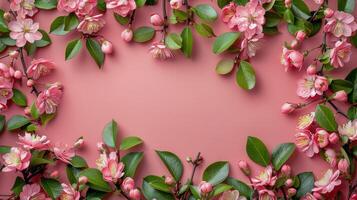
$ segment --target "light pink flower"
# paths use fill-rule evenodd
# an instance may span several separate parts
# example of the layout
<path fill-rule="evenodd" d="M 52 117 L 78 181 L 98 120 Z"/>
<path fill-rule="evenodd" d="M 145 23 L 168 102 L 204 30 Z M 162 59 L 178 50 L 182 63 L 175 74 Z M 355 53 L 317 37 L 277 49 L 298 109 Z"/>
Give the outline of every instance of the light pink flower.
<path fill-rule="evenodd" d="M 59 84 L 52 84 L 46 89 L 42 92 L 41 92 L 37 98 L 36 102 L 36 106 L 40 114 L 47 113 L 45 114 L 50 114 L 55 113 L 62 97 L 63 93 L 63 89 L 61 85 Z"/>
<path fill-rule="evenodd" d="M 352 45 L 344 40 L 340 41 L 338 41 L 335 43 L 335 47 L 330 51 L 330 61 L 332 66 L 336 68 L 341 67 L 343 67 L 345 63 L 349 62 L 352 52 Z"/>
<path fill-rule="evenodd" d="M 10 33 L 10 37 L 15 40 L 16 40 L 16 45 L 17 47 L 21 47 L 25 46 L 26 42 L 33 43 L 37 40 L 39 40 L 42 38 L 42 34 L 38 31 L 39 27 L 39 23 L 33 23 L 33 19 L 24 19 L 18 18 L 17 21 L 11 21 L 8 25 L 9 28 L 11 32 Z"/>
<path fill-rule="evenodd" d="M 298 119 L 298 123 L 297 128 L 300 130 L 302 130 L 310 128 L 311 126 L 314 122 L 315 116 L 315 112 L 310 112 L 312 113 L 309 113 L 299 117 Z"/>
<path fill-rule="evenodd" d="M 340 11 L 335 11 L 332 17 L 328 18 L 326 18 L 327 22 L 327 23 L 324 27 L 324 31 L 327 32 L 332 33 L 335 37 L 339 37 L 343 36 L 345 37 L 349 37 L 351 36 L 353 32 L 357 30 L 357 24 L 355 20 L 354 16 L 348 13 Z"/>
<path fill-rule="evenodd" d="M 207 194 L 211 192 L 213 189 L 213 185 L 210 183 L 205 181 L 201 181 L 201 182 L 198 187 L 200 192 L 203 194 Z"/>
<path fill-rule="evenodd" d="M 132 11 L 136 9 L 136 5 L 135 0 L 104 0 L 106 1 L 106 5 L 107 9 L 112 9 L 118 14 L 123 17 L 125 17 Z"/>
<path fill-rule="evenodd" d="M 317 142 L 320 148 L 322 148 L 326 147 L 329 143 L 329 133 L 325 130 L 321 128 L 317 128 L 316 133 L 315 132 Z"/>
<path fill-rule="evenodd" d="M 101 30 L 104 26 L 105 22 L 103 18 L 103 14 L 97 14 L 99 15 L 92 16 L 88 16 L 83 19 L 79 24 L 77 27 L 78 31 L 79 31 L 85 34 L 92 34 L 96 33 Z"/>
<path fill-rule="evenodd" d="M 170 0 L 170 7 L 173 9 L 180 9 L 181 8 L 183 4 L 183 0 Z"/>
<path fill-rule="evenodd" d="M 121 185 L 122 190 L 126 192 L 127 193 L 131 191 L 129 190 L 133 190 L 135 186 L 135 184 L 134 180 L 130 177 L 126 177 L 123 181 Z"/>
<path fill-rule="evenodd" d="M 7 102 L 7 100 L 11 99 L 13 97 L 13 93 L 12 88 L 0 88 L 0 103 L 6 104 Z"/>
<path fill-rule="evenodd" d="M 75 190 L 73 187 L 64 183 L 61 184 L 63 191 L 59 198 L 61 200 L 79 200 L 80 198 L 80 192 Z"/>
<path fill-rule="evenodd" d="M 342 124 L 344 125 L 338 127 L 339 134 L 343 136 L 347 136 L 350 140 L 354 141 L 357 140 L 357 120 L 352 120 L 354 121 L 349 121 L 345 124 Z"/>
<path fill-rule="evenodd" d="M 91 15 L 93 13 L 94 9 L 95 8 L 97 4 L 97 0 L 79 0 L 77 10 L 75 12 L 77 16 L 79 16 L 83 17 L 89 15 Z"/>
<path fill-rule="evenodd" d="M 247 198 L 243 196 L 240 196 L 240 194 L 238 190 L 230 190 L 223 192 L 223 193 L 219 199 L 220 200 L 246 200 Z"/>
<path fill-rule="evenodd" d="M 78 9 L 79 4 L 79 0 L 58 0 L 57 9 L 60 11 L 65 11 L 69 13 L 76 11 L 77 7 Z"/>
<path fill-rule="evenodd" d="M 173 58 L 173 54 L 171 50 L 162 42 L 157 42 L 153 43 L 149 50 L 149 51 L 152 55 L 153 58 L 163 60 L 169 59 Z"/>
<path fill-rule="evenodd" d="M 51 198 L 46 198 L 46 196 L 45 194 L 41 192 L 41 187 L 36 183 L 32 184 L 28 184 L 23 186 L 22 191 L 20 194 L 20 200 L 47 200 Z"/>
<path fill-rule="evenodd" d="M 15 72 L 13 68 L 11 67 L 9 67 L 3 63 L 0 63 L 0 88 L 12 88 L 13 86 L 14 80 L 13 75 L 14 77 L 14 72 Z"/>
<path fill-rule="evenodd" d="M 39 59 L 35 59 L 31 61 L 31 65 L 28 67 L 27 72 L 28 75 L 30 79 L 36 80 L 43 76 L 45 76 L 49 74 L 55 67 L 55 66 L 54 62 L 46 59 L 41 58 Z"/>
<path fill-rule="evenodd" d="M 322 178 L 315 182 L 315 188 L 311 191 L 322 193 L 320 194 L 324 194 L 332 192 L 337 185 L 338 187 L 341 183 L 341 180 L 339 180 L 340 171 L 338 170 L 337 169 L 334 173 L 332 169 L 328 169 Z"/>
<path fill-rule="evenodd" d="M 65 163 L 70 163 L 71 159 L 75 156 L 75 153 L 74 148 L 70 147 L 66 144 L 67 145 L 61 144 L 57 144 L 53 147 L 53 151 L 57 159 L 58 159 Z"/>
<path fill-rule="evenodd" d="M 230 2 L 229 4 L 224 7 L 223 6 L 222 13 L 222 20 L 223 22 L 228 24 L 229 25 L 232 23 L 229 23 L 233 17 L 235 17 L 236 12 L 236 8 L 237 6 L 234 2 Z M 229 27 L 232 28 L 234 27 Z"/>
<path fill-rule="evenodd" d="M 243 59 L 244 60 L 255 56 L 256 52 L 256 51 L 259 47 L 259 41 L 262 37 L 263 39 L 264 34 L 260 33 L 257 34 L 252 37 L 253 38 L 247 39 L 249 38 L 244 38 L 241 43 L 241 55 L 240 53 L 241 59 Z"/>
<path fill-rule="evenodd" d="M 299 70 L 302 68 L 304 60 L 304 55 L 298 51 L 294 50 L 290 50 L 285 47 L 283 49 L 283 53 L 281 59 L 281 63 L 284 67 L 285 65 L 285 71 L 286 71 L 291 68 L 295 68 Z"/>
<path fill-rule="evenodd" d="M 319 149 L 318 144 L 317 144 L 315 135 L 311 134 L 312 133 L 308 130 L 298 130 L 300 131 L 296 134 L 295 135 L 295 143 L 298 148 L 302 151 L 305 152 L 308 157 L 313 157 L 313 155 L 319 153 Z"/>
<path fill-rule="evenodd" d="M 123 163 L 118 161 L 118 158 L 116 152 L 111 152 L 108 157 L 106 154 L 101 154 L 99 159 L 96 161 L 97 165 L 97 166 L 102 172 L 104 180 L 105 180 L 108 182 L 116 183 L 117 182 L 119 178 L 123 177 L 124 173 L 124 165 Z"/>
<path fill-rule="evenodd" d="M 329 163 L 331 167 L 335 167 L 337 163 L 337 158 L 335 150 L 331 148 L 327 148 L 324 153 L 324 159 L 327 160 L 325 161 Z"/>
<path fill-rule="evenodd" d="M 341 173 L 343 173 L 347 174 L 349 169 L 349 165 L 350 165 L 348 160 L 344 158 L 340 160 L 339 159 L 338 166 L 338 171 L 339 169 Z"/>
<path fill-rule="evenodd" d="M 270 165 L 266 167 L 264 171 L 262 171 L 259 175 L 254 178 L 251 178 L 252 183 L 254 187 L 267 186 L 274 186 L 277 179 L 277 177 L 273 175 L 273 171 L 272 166 L 270 166 Z"/>
<path fill-rule="evenodd" d="M 264 189 L 259 191 L 258 190 L 259 196 L 259 200 L 277 200 L 277 198 L 274 192 L 270 190 Z"/>
<path fill-rule="evenodd" d="M 4 154 L 2 157 L 4 159 L 4 163 L 5 167 L 1 170 L 4 172 L 12 172 L 17 171 L 15 170 L 21 171 L 25 169 L 29 166 L 31 158 L 31 153 L 29 152 L 16 147 L 12 147 L 9 153 Z"/>
<path fill-rule="evenodd" d="M 18 16 L 21 18 L 26 18 L 24 17 L 29 16 L 31 17 L 35 15 L 38 11 L 38 10 L 35 5 L 35 0 L 11 0 L 10 3 L 10 9 L 15 12 L 17 12 Z"/>
<path fill-rule="evenodd" d="M 38 135 L 25 132 L 25 133 L 23 136 L 19 135 L 19 141 L 18 143 L 20 146 L 21 144 L 24 149 L 29 150 L 33 149 L 38 150 L 42 150 L 47 149 L 50 142 L 47 138 L 46 136 L 40 136 Z"/>
<path fill-rule="evenodd" d="M 303 98 L 315 97 L 317 95 L 322 95 L 328 88 L 328 81 L 326 77 L 314 75 L 308 75 L 303 78 L 305 79 L 300 80 L 298 83 L 297 95 Z"/>

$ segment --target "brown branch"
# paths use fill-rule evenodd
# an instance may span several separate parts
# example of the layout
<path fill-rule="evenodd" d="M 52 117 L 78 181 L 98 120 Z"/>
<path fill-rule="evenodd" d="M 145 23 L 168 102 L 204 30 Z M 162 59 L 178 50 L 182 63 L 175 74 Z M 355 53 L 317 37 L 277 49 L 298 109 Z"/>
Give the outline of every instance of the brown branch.
<path fill-rule="evenodd" d="M 26 77 L 28 81 L 29 79 L 27 72 L 27 68 L 26 63 L 23 52 L 23 47 L 19 48 L 20 57 L 21 61 L 24 74 Z M 32 89 L 31 93 L 35 93 L 36 96 L 38 96 L 40 92 L 39 92 L 35 86 L 32 86 Z"/>

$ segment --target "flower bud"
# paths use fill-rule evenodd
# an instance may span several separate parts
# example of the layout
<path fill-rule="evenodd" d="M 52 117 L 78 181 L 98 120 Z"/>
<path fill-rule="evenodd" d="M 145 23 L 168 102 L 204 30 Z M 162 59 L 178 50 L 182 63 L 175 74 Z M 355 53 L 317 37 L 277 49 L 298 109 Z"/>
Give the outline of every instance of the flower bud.
<path fill-rule="evenodd" d="M 169 185 L 175 184 L 173 183 L 175 182 L 174 179 L 172 177 L 166 176 L 165 179 L 165 183 Z"/>
<path fill-rule="evenodd" d="M 306 33 L 303 31 L 298 31 L 296 34 L 296 40 L 302 42 L 306 37 Z"/>
<path fill-rule="evenodd" d="M 5 12 L 3 15 L 4 20 L 7 22 L 13 21 L 14 19 L 13 15 L 9 12 Z"/>
<path fill-rule="evenodd" d="M 287 192 L 288 196 L 291 197 L 295 195 L 296 193 L 296 189 L 294 188 L 289 188 Z"/>
<path fill-rule="evenodd" d="M 164 19 L 159 15 L 155 13 L 151 15 L 150 19 L 150 23 L 154 26 L 162 26 L 164 23 Z"/>
<path fill-rule="evenodd" d="M 291 179 L 287 179 L 285 183 L 285 186 L 289 188 L 293 185 L 293 180 Z"/>
<path fill-rule="evenodd" d="M 308 66 L 306 71 L 308 75 L 315 75 L 317 72 L 317 68 L 315 64 L 312 64 Z"/>
<path fill-rule="evenodd" d="M 18 57 L 19 53 L 18 51 L 14 50 L 13 51 L 9 51 L 8 55 L 12 58 L 15 59 Z"/>
<path fill-rule="evenodd" d="M 79 137 L 81 138 L 78 138 L 76 142 L 74 143 L 74 147 L 79 148 L 83 146 L 84 142 L 84 138 L 83 137 Z"/>
<path fill-rule="evenodd" d="M 111 54 L 113 51 L 113 47 L 112 43 L 106 40 L 101 44 L 101 49 L 104 54 Z"/>
<path fill-rule="evenodd" d="M 201 193 L 206 194 L 210 193 L 211 192 L 213 188 L 212 184 L 205 181 L 202 181 L 199 186 L 199 189 Z"/>
<path fill-rule="evenodd" d="M 333 144 L 337 144 L 339 142 L 339 138 L 338 134 L 334 132 L 335 133 L 331 133 L 329 136 L 329 142 Z"/>
<path fill-rule="evenodd" d="M 292 4 L 292 0 L 285 0 L 284 3 L 286 8 L 291 8 Z"/>
<path fill-rule="evenodd" d="M 140 200 L 141 196 L 140 191 L 137 189 L 132 189 L 131 191 L 130 189 L 129 195 L 130 199 L 135 200 Z"/>
<path fill-rule="evenodd" d="M 31 113 L 31 111 L 30 107 L 26 107 L 24 110 L 24 114 L 29 116 Z"/>
<path fill-rule="evenodd" d="M 186 161 L 188 162 L 192 162 L 192 158 L 190 157 L 186 157 Z"/>
<path fill-rule="evenodd" d="M 130 42 L 132 40 L 133 36 L 133 31 L 129 28 L 128 28 L 124 30 L 123 31 L 121 34 L 121 38 L 126 42 Z"/>
<path fill-rule="evenodd" d="M 296 110 L 297 106 L 296 104 L 288 103 L 284 103 L 281 108 L 281 113 L 286 114 L 288 114 L 294 112 Z"/>
<path fill-rule="evenodd" d="M 320 129 L 320 128 L 316 130 L 317 142 L 319 147 L 322 148 L 326 147 L 329 143 L 329 134 L 326 130 L 322 129 Z"/>
<path fill-rule="evenodd" d="M 30 79 L 28 79 L 26 84 L 28 87 L 32 87 L 34 84 L 34 80 Z"/>
<path fill-rule="evenodd" d="M 134 189 L 135 185 L 135 184 L 134 180 L 130 177 L 126 177 L 122 183 L 121 185 L 123 190 L 127 192 L 128 192 Z"/>
<path fill-rule="evenodd" d="M 347 160 L 348 159 L 341 159 L 338 163 L 338 170 L 339 170 L 343 173 L 348 173 L 349 165 L 349 164 Z"/>
<path fill-rule="evenodd" d="M 80 176 L 78 180 L 78 183 L 82 185 L 86 184 L 88 182 L 88 178 L 85 176 Z"/>
<path fill-rule="evenodd" d="M 250 168 L 246 161 L 242 160 L 238 162 L 238 165 L 240 169 L 246 176 L 250 176 L 251 173 Z"/>
<path fill-rule="evenodd" d="M 180 9 L 181 8 L 183 4 L 183 0 L 170 0 L 170 7 L 173 9 Z"/>
<path fill-rule="evenodd" d="M 334 149 L 328 148 L 327 148 L 324 155 L 325 156 L 325 160 L 333 167 L 335 167 L 337 163 L 336 153 Z"/>
<path fill-rule="evenodd" d="M 334 12 L 331 8 L 327 8 L 324 10 L 324 14 L 326 18 L 329 18 L 333 16 L 334 14 Z"/>
<path fill-rule="evenodd" d="M 316 192 L 314 192 L 313 195 L 317 200 L 323 200 L 324 198 L 320 193 Z"/>
<path fill-rule="evenodd" d="M 295 39 L 291 41 L 290 46 L 292 49 L 295 49 L 299 47 L 300 45 L 299 41 Z"/>
<path fill-rule="evenodd" d="M 281 172 L 286 176 L 290 176 L 291 174 L 291 167 L 289 165 L 285 164 L 284 164 L 281 169 Z"/>
<path fill-rule="evenodd" d="M 319 90 L 319 91 L 323 92 L 328 90 L 328 86 L 329 84 L 327 78 L 323 76 L 317 76 L 316 81 L 315 79 L 314 85 L 315 89 Z"/>
<path fill-rule="evenodd" d="M 56 170 L 50 173 L 50 177 L 55 179 L 59 177 L 59 172 Z"/>
<path fill-rule="evenodd" d="M 355 193 L 356 194 L 352 194 L 349 200 L 357 200 L 357 194 Z"/>
<path fill-rule="evenodd" d="M 334 95 L 333 99 L 337 101 L 346 102 L 347 100 L 347 93 L 343 90 L 339 90 L 341 91 L 337 91 Z"/>
<path fill-rule="evenodd" d="M 21 71 L 17 70 L 16 70 L 14 74 L 14 78 L 19 79 L 21 79 L 23 74 Z"/>

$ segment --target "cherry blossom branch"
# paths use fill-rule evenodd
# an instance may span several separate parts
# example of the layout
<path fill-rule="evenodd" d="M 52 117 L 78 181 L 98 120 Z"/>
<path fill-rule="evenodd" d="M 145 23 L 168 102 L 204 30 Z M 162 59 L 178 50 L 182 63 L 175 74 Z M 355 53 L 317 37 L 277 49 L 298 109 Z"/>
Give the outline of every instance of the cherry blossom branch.
<path fill-rule="evenodd" d="M 129 27 L 131 27 L 134 21 L 136 13 L 136 10 L 137 9 L 133 10 L 131 15 L 130 18 L 129 23 Z"/>
<path fill-rule="evenodd" d="M 24 74 L 26 77 L 28 81 L 29 79 L 27 72 L 27 68 L 25 58 L 24 60 L 23 48 L 21 48 L 23 47 L 19 48 L 20 57 L 21 61 Z M 32 92 L 35 93 L 36 96 L 38 96 L 40 92 L 37 89 L 33 84 L 31 94 Z"/>
<path fill-rule="evenodd" d="M 189 184 L 192 184 L 193 183 L 193 179 L 195 175 L 197 168 L 201 163 L 202 159 L 201 154 L 199 151 L 198 154 L 196 156 L 195 160 L 188 159 L 190 160 L 187 161 L 193 165 L 193 169 L 189 180 Z M 182 198 L 183 200 L 187 199 L 188 191 L 186 191 Z"/>
<path fill-rule="evenodd" d="M 337 113 L 341 115 L 347 119 L 349 119 L 347 115 L 338 108 L 331 100 L 327 100 L 328 103 L 334 108 Z"/>
<path fill-rule="evenodd" d="M 162 10 L 164 21 L 163 28 L 162 30 L 163 34 L 162 35 L 164 41 L 165 39 L 165 37 L 167 33 L 168 25 L 168 18 L 166 8 L 166 0 L 162 0 Z"/>

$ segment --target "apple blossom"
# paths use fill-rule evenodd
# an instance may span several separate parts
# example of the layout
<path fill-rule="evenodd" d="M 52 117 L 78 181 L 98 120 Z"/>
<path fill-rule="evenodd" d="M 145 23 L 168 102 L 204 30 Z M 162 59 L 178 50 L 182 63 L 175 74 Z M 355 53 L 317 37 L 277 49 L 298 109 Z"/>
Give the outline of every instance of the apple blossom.
<path fill-rule="evenodd" d="M 39 23 L 34 23 L 32 19 L 26 18 L 28 19 L 24 19 L 18 18 L 17 21 L 11 21 L 8 25 L 9 28 L 11 32 L 10 33 L 10 37 L 15 40 L 16 40 L 16 45 L 17 47 L 21 47 L 25 46 L 26 42 L 33 43 L 38 40 L 42 39 L 42 34 L 38 31 L 39 27 Z"/>
<path fill-rule="evenodd" d="M 334 173 L 333 170 L 330 169 L 326 171 L 322 178 L 315 182 L 315 187 L 312 191 L 321 193 L 323 194 L 332 192 L 335 187 L 340 185 L 341 184 L 341 180 L 339 179 L 340 171 L 338 170 L 337 169 Z"/>
<path fill-rule="evenodd" d="M 30 65 L 27 70 L 27 73 L 28 77 L 34 80 L 38 80 L 40 78 L 44 76 L 47 76 L 55 67 L 55 65 L 53 61 L 47 59 L 39 58 L 41 59 L 36 59 L 32 60 Z"/>
<path fill-rule="evenodd" d="M 24 170 L 29 167 L 31 158 L 31 153 L 27 151 L 16 147 L 12 147 L 10 150 L 10 152 L 3 155 L 2 157 L 4 161 L 4 168 L 1 170 L 4 172 L 9 172 L 20 171 Z"/>

